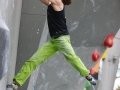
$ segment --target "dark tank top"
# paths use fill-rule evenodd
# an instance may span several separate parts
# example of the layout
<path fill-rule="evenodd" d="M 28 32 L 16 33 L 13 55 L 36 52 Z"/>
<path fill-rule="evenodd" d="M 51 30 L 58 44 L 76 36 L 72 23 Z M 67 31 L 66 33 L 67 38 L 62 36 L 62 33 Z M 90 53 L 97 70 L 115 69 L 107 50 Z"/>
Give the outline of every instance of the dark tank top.
<path fill-rule="evenodd" d="M 58 37 L 62 35 L 69 35 L 69 33 L 67 29 L 66 21 L 65 14 L 65 8 L 64 6 L 63 10 L 59 11 L 55 11 L 51 5 L 49 5 L 47 11 L 47 16 L 48 24 L 49 32 L 51 37 Z"/>

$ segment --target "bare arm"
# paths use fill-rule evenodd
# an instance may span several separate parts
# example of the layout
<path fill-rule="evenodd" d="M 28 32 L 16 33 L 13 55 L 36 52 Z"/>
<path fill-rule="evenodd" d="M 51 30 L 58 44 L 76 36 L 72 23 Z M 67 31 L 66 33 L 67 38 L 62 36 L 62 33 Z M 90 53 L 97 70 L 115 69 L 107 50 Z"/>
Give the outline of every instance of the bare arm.
<path fill-rule="evenodd" d="M 51 3 L 50 0 L 40 0 L 43 4 L 48 5 L 52 4 Z"/>

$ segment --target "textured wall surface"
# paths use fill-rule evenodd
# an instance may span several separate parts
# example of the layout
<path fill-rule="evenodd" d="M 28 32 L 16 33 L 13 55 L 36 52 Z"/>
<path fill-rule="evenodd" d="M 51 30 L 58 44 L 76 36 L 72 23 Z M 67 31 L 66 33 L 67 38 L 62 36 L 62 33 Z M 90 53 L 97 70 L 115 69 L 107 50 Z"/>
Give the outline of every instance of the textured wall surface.
<path fill-rule="evenodd" d="M 93 50 L 97 49 L 101 54 L 104 52 L 105 48 L 103 45 L 104 38 L 109 34 L 114 33 L 112 34 L 116 34 L 119 28 L 120 24 L 120 19 L 117 17 L 120 17 L 120 12 L 118 12 L 120 7 L 119 4 L 120 3 L 119 0 L 114 1 L 112 0 L 104 0 L 100 1 L 90 0 L 82 0 L 84 1 L 78 0 L 74 0 L 71 6 L 66 6 L 66 16 L 67 20 L 68 28 L 70 32 L 71 42 L 74 49 L 77 55 L 80 57 L 87 68 L 90 69 L 95 63 L 92 62 L 91 58 L 91 54 Z M 36 76 L 32 77 L 32 81 L 36 82 L 36 84 L 32 86 L 30 83 L 31 87 L 29 90 L 35 89 L 33 90 L 73 90 L 82 89 L 80 90 L 84 89 L 79 87 L 83 87 L 82 84 L 82 83 L 84 80 L 84 78 L 81 78 L 79 74 L 65 59 L 62 54 L 58 52 L 55 56 L 51 57 L 47 62 L 43 63 L 37 71 L 39 71 L 38 78 L 36 79 L 35 80 Z M 34 10 L 34 12 L 35 13 L 38 11 Z M 27 11 L 29 12 L 33 12 L 33 11 Z M 49 41 L 49 36 L 48 39 Z"/>
<path fill-rule="evenodd" d="M 20 26 L 19 39 L 18 47 L 17 60 L 16 67 L 17 65 L 16 70 L 16 75 L 17 73 L 21 68 L 25 61 L 29 59 L 35 52 L 38 49 L 42 34 L 46 18 L 46 13 L 44 9 L 46 9 L 45 5 L 42 5 L 40 1 L 38 0 L 24 0 L 22 3 L 21 20 Z M 28 79 L 23 86 L 18 89 L 19 90 L 27 90 L 28 85 L 29 81 L 29 79 Z M 33 80 L 32 82 L 34 82 Z"/>
<path fill-rule="evenodd" d="M 98 89 L 99 90 L 115 90 L 113 89 L 115 78 L 116 78 L 116 74 L 119 61 L 120 57 L 120 49 L 119 51 L 120 47 L 120 28 L 114 39 L 114 46 L 112 48 L 108 49 L 108 54 L 106 60 L 104 62 L 103 67 L 102 82 L 100 82 Z M 114 57 L 116 57 L 116 60 L 114 60 Z"/>
<path fill-rule="evenodd" d="M 91 58 L 91 54 L 96 48 L 101 54 L 104 52 L 105 48 L 103 45 L 103 41 L 106 36 L 111 33 L 116 34 L 119 28 L 120 24 L 120 12 L 118 12 L 120 7 L 119 4 L 119 0 L 114 1 L 112 0 L 104 0 L 100 1 L 90 0 L 74 0 L 71 6 L 66 6 L 66 16 L 67 20 L 68 28 L 70 32 L 71 40 L 72 45 L 76 53 L 81 59 L 87 68 L 90 69 L 95 63 L 92 62 Z M 47 61 L 40 66 L 31 77 L 30 82 L 28 80 L 22 88 L 20 89 L 25 88 L 25 90 L 28 83 L 29 82 L 28 90 L 78 90 L 82 90 L 84 86 L 83 81 L 84 83 L 84 78 L 81 78 L 78 72 L 67 62 L 62 54 L 58 52 L 52 57 Z M 38 1 L 26 0 L 27 1 L 23 1 L 22 12 L 22 13 L 19 42 L 17 61 L 17 66 L 16 73 L 19 70 L 24 62 L 31 57 L 38 47 L 40 43 L 39 41 L 41 36 L 42 31 L 41 30 L 44 30 L 43 27 L 48 27 L 45 25 L 46 10 L 46 6 L 45 6 Z M 48 37 L 47 42 L 50 38 L 48 33 Z M 41 32 L 37 34 L 38 31 L 41 31 Z M 40 25 L 39 27 L 36 25 Z M 41 21 L 38 20 L 41 19 Z"/>
<path fill-rule="evenodd" d="M 94 64 L 91 60 L 91 55 L 92 51 L 96 49 L 102 54 L 105 49 L 103 45 L 103 41 L 106 36 L 111 33 L 116 34 L 119 28 L 120 24 L 120 1 L 118 0 L 112 1 L 114 0 L 100 0 L 102 1 L 96 0 L 74 0 L 71 6 L 66 6 L 66 16 L 67 20 L 68 28 L 70 32 L 71 39 L 71 43 L 76 53 L 81 59 L 85 65 L 88 69 L 92 67 L 95 63 Z M 41 38 L 47 38 L 48 41 L 49 39 L 49 34 L 47 35 L 46 36 L 47 32 L 43 32 L 43 30 L 47 30 L 46 17 L 46 6 L 42 4 L 39 0 L 33 1 L 35 0 L 24 0 L 23 3 L 19 0 L 0 0 L 0 16 L 2 16 L 8 26 L 10 30 L 11 39 L 10 46 L 10 62 L 8 76 L 8 78 L 6 74 L 4 77 L 0 82 L 0 87 L 2 87 L 2 90 L 6 90 L 5 87 L 7 79 L 9 84 L 10 83 L 14 74 L 15 68 L 16 70 L 16 74 L 20 69 L 24 62 L 30 58 L 35 52 L 38 48 L 40 46 L 41 48 Z M 18 90 L 27 90 L 27 88 L 29 88 L 28 90 L 83 90 L 83 89 L 85 82 L 84 78 L 81 78 L 79 74 L 65 59 L 62 54 L 58 52 L 52 57 L 47 61 L 40 66 L 34 73 L 30 79 L 30 83 L 28 78 L 27 82 Z M 22 16 L 21 13 L 21 3 L 22 5 Z M 19 32 L 19 24 L 20 22 L 20 35 Z M 19 44 L 18 41 L 18 34 L 19 36 Z M 18 45 L 18 53 L 17 50 L 17 43 Z M 21 17 L 21 22 L 20 21 L 20 15 Z M 17 63 L 16 60 L 16 55 L 17 57 Z M 43 42 L 47 41 L 45 39 Z M 45 37 L 44 36 L 45 33 Z M 16 64 L 16 68 L 15 67 Z"/>
<path fill-rule="evenodd" d="M 0 18 L 1 16 L 7 25 L 10 31 L 10 41 L 9 56 L 9 64 L 8 73 L 1 79 L 0 84 L 0 89 L 2 90 L 6 90 L 6 83 L 11 83 L 12 81 L 12 79 L 15 73 L 16 60 L 17 52 L 18 39 L 19 33 L 20 15 L 21 17 L 21 7 L 22 1 L 20 0 L 0 0 Z"/>
<path fill-rule="evenodd" d="M 9 41 L 10 37 L 10 32 L 7 26 L 2 18 L 0 16 L 0 80 L 1 80 L 3 76 L 7 73 L 8 69 L 8 59 L 9 49 L 9 45 L 10 39 Z"/>

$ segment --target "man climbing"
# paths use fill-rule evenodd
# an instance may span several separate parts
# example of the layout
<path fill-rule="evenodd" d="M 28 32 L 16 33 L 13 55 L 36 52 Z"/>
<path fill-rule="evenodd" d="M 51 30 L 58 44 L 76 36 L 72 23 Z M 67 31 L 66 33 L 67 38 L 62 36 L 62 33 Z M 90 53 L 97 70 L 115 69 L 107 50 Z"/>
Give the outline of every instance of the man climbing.
<path fill-rule="evenodd" d="M 38 66 L 48 59 L 48 58 L 54 54 L 58 51 L 60 51 L 65 57 L 68 62 L 79 72 L 81 76 L 86 78 L 92 85 L 96 85 L 96 81 L 94 79 L 89 73 L 90 73 L 84 65 L 80 59 L 75 53 L 71 45 L 70 40 L 69 32 L 68 32 L 66 24 L 65 11 L 65 5 L 68 5 L 72 3 L 72 0 L 40 0 L 42 3 L 48 6 L 47 12 L 47 16 L 48 24 L 49 31 L 51 38 L 48 42 L 39 49 L 37 51 L 30 59 L 26 61 L 21 69 L 18 73 L 13 79 L 12 88 L 15 90 L 17 90 L 18 87 L 23 85 L 26 80 Z"/>

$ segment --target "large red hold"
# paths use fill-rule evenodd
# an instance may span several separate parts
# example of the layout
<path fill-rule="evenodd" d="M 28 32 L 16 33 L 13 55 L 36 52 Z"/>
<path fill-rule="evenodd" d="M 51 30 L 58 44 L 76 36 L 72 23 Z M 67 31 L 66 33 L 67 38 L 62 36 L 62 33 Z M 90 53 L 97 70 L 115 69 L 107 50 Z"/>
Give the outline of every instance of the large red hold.
<path fill-rule="evenodd" d="M 104 46 L 106 46 L 110 48 L 113 46 L 114 42 L 113 43 L 114 36 L 115 35 L 111 34 L 107 36 L 104 41 Z"/>
<path fill-rule="evenodd" d="M 98 50 L 94 50 L 92 53 L 92 59 L 94 62 L 98 60 L 100 56 L 100 52 L 99 54 Z"/>

